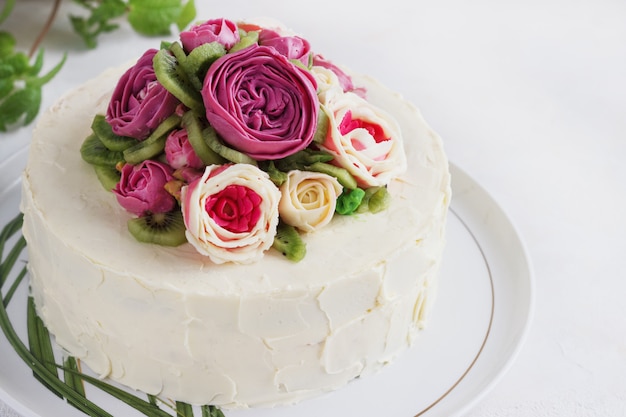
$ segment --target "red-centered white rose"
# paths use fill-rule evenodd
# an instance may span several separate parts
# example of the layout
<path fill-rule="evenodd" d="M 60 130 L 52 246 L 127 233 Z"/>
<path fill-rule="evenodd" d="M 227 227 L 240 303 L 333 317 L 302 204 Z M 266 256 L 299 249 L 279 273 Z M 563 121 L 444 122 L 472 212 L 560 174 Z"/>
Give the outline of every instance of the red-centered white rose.
<path fill-rule="evenodd" d="M 332 100 L 328 105 L 322 107 L 329 117 L 330 121 L 327 137 L 320 147 L 334 155 L 336 164 L 348 170 L 355 178 L 361 187 L 382 186 L 386 185 L 395 177 L 406 170 L 406 157 L 404 152 L 400 128 L 394 118 L 354 93 L 348 92 Z"/>
<path fill-rule="evenodd" d="M 337 198 L 342 193 L 342 188 L 337 179 L 326 174 L 316 172 L 293 170 L 288 173 L 287 180 L 279 187 L 282 195 L 279 205 L 279 210 L 281 218 L 284 222 L 306 232 L 311 232 L 329 224 L 335 212 Z"/>
<path fill-rule="evenodd" d="M 209 257 L 216 264 L 231 262 L 242 264 L 252 263 L 260 259 L 265 251 L 272 246 L 278 222 L 278 206 L 281 194 L 267 174 L 255 166 L 247 164 L 233 164 L 229 165 L 208 165 L 202 177 L 181 189 L 181 206 L 186 228 L 186 237 L 198 252 Z"/>

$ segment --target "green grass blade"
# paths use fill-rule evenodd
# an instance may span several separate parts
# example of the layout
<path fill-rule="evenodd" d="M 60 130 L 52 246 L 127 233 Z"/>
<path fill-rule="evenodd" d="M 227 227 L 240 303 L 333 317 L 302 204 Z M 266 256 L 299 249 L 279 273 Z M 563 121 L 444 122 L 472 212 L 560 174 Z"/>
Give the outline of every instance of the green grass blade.
<path fill-rule="evenodd" d="M 28 267 L 24 266 L 18 275 L 9 289 L 6 295 L 2 301 L 5 307 L 7 307 L 14 294 L 26 275 L 27 272 L 27 268 Z"/>
<path fill-rule="evenodd" d="M 34 301 L 32 297 L 28 297 L 27 308 L 27 329 L 29 346 L 31 354 L 53 375 L 58 379 L 58 373 L 56 368 L 54 355 L 49 334 L 36 312 Z M 61 393 L 48 383 L 46 379 L 42 378 L 35 372 L 33 372 L 34 377 L 36 378 L 50 390 L 60 397 L 62 397 Z"/>
<path fill-rule="evenodd" d="M 82 379 L 86 382 L 107 393 L 147 416 L 152 417 L 171 417 L 171 415 L 162 410 L 150 402 L 142 400 L 136 396 L 101 380 L 79 372 L 74 371 L 70 369 L 64 368 L 65 371 L 74 373 L 78 377 Z"/>
<path fill-rule="evenodd" d="M 201 407 L 202 415 L 202 417 L 225 417 L 221 410 L 215 406 L 210 405 L 206 405 Z"/>
<path fill-rule="evenodd" d="M 191 405 L 187 403 L 181 402 L 176 402 L 176 410 L 177 416 L 182 417 L 194 417 L 193 409 Z"/>

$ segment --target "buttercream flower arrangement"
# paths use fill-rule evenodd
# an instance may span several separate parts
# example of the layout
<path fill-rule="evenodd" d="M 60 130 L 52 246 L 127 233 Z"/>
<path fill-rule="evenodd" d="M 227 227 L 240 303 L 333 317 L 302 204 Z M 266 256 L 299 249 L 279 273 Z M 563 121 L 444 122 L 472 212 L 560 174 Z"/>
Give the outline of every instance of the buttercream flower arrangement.
<path fill-rule="evenodd" d="M 129 232 L 140 241 L 173 246 L 188 242 L 215 263 L 233 262 L 243 264 L 258 261 L 272 246 L 293 261 L 301 260 L 306 251 L 301 236 L 329 225 L 335 215 L 347 215 L 357 212 L 378 212 L 386 207 L 390 198 L 386 188 L 390 181 L 407 168 L 401 133 L 394 119 L 366 99 L 367 91 L 355 86 L 349 74 L 313 51 L 308 41 L 281 27 L 213 18 L 180 33 L 179 40 L 145 52 L 119 79 L 104 115 L 95 115 L 92 131 L 81 146 L 81 157 L 93 166 L 103 185 L 115 195 L 119 204 L 135 216 L 128 223 Z"/>

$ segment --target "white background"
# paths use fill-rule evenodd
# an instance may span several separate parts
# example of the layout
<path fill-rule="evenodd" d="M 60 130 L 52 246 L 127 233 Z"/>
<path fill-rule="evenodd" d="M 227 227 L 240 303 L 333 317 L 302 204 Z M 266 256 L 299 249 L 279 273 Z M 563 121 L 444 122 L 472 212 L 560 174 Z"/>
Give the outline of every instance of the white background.
<path fill-rule="evenodd" d="M 626 168 L 626 2 L 615 0 L 583 1 L 535 0 L 519 1 L 357 1 L 317 0 L 312 2 L 280 1 L 198 1 L 198 18 L 272 16 L 304 35 L 318 52 L 357 71 L 369 73 L 417 105 L 433 128 L 443 137 L 449 159 L 464 170 L 491 193 L 516 224 L 526 244 L 534 266 L 536 289 L 534 320 L 526 342 L 514 365 L 492 391 L 469 413 L 467 417 L 542 416 L 625 416 L 626 410 L 626 250 L 625 238 Z M 98 50 L 86 50 L 70 29 L 67 14 L 82 12 L 66 0 L 45 43 L 45 70 L 53 66 L 65 50 L 69 58 L 61 74 L 45 87 L 43 108 L 50 106 L 60 95 L 106 69 L 135 59 L 148 47 L 158 46 L 159 39 L 142 39 L 123 24 L 121 30 L 101 38 Z M 19 0 L 15 10 L 1 28 L 18 35 L 18 46 L 27 51 L 47 17 L 51 0 Z M 0 136 L 0 155 L 2 159 L 28 144 L 33 125 Z M 16 416 L 0 402 L 0 416 Z"/>

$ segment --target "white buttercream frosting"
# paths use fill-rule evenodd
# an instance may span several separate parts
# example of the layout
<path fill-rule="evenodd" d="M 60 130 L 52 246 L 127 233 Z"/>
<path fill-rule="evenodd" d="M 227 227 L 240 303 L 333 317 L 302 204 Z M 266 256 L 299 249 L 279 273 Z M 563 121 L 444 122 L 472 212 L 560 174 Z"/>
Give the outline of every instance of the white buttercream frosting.
<path fill-rule="evenodd" d="M 270 249 L 260 261 L 248 265 L 214 264 L 188 244 L 174 248 L 139 243 L 128 233 L 126 223 L 131 216 L 117 204 L 114 195 L 101 188 L 91 166 L 81 160 L 79 149 L 96 111 L 103 113 L 112 89 L 123 68 L 107 72 L 66 95 L 42 116 L 35 130 L 28 163 L 23 179 L 24 234 L 27 240 L 32 291 L 39 313 L 59 344 L 99 374 L 145 392 L 197 404 L 213 404 L 225 407 L 271 406 L 292 403 L 344 385 L 353 378 L 375 372 L 409 346 L 423 326 L 435 295 L 438 269 L 443 250 L 445 221 L 450 194 L 450 177 L 440 138 L 426 125 L 416 108 L 367 77 L 354 77 L 355 85 L 367 87 L 369 100 L 395 117 L 402 131 L 409 169 L 390 183 L 391 205 L 383 212 L 334 217 L 326 227 L 304 235 L 308 255 L 299 263 L 292 263 Z"/>

